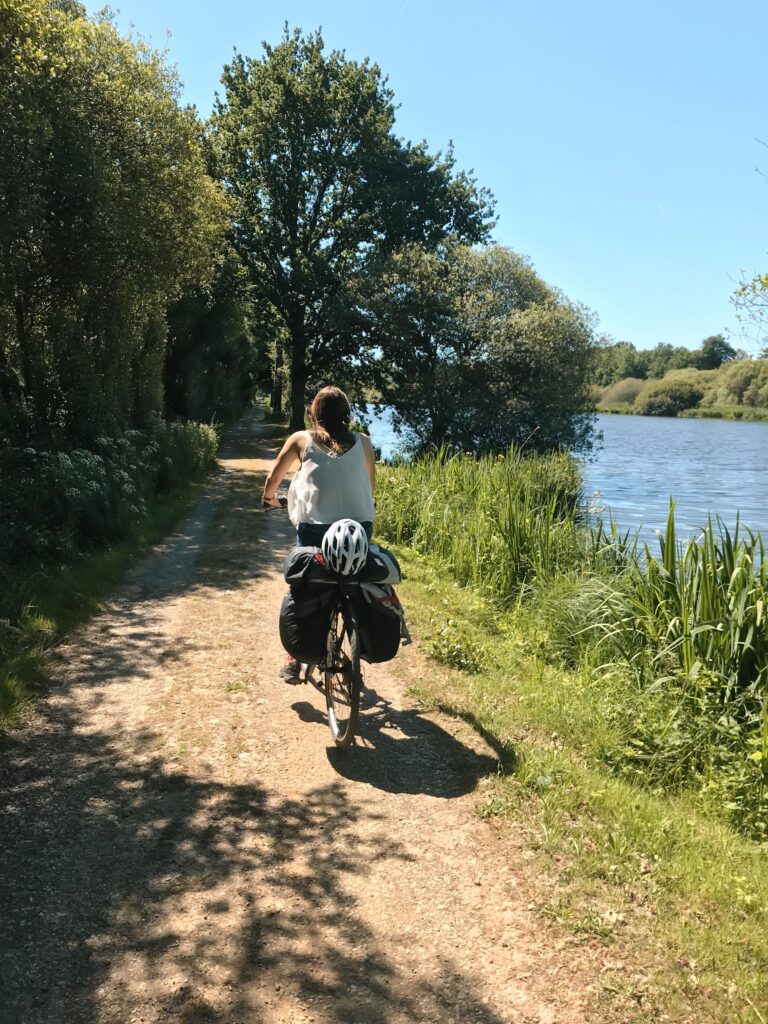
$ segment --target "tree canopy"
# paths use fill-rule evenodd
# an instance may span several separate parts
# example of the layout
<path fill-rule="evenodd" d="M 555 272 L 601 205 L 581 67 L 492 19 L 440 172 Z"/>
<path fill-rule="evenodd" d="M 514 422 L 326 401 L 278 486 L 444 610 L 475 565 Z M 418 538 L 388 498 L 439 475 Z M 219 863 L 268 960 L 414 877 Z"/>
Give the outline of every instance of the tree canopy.
<path fill-rule="evenodd" d="M 471 451 L 500 451 L 514 443 L 536 449 L 588 449 L 592 422 L 588 383 L 594 339 L 592 317 L 543 282 L 526 259 L 498 244 L 480 249 L 449 242 L 434 252 L 417 245 L 407 246 L 384 260 L 365 303 L 370 312 L 369 333 L 376 382 L 384 401 L 394 408 L 395 424 L 413 450 L 443 446 Z"/>
<path fill-rule="evenodd" d="M 721 333 L 705 338 L 698 350 L 659 342 L 653 349 L 639 350 L 627 341 L 605 343 L 596 351 L 592 376 L 594 382 L 603 388 L 625 378 L 645 379 L 649 378 L 660 379 L 672 370 L 689 368 L 702 369 L 716 369 L 724 363 L 745 355 L 730 345 Z"/>
<path fill-rule="evenodd" d="M 228 218 L 223 190 L 206 174 L 195 116 L 178 105 L 178 81 L 159 53 L 121 37 L 106 16 L 90 21 L 80 4 L 38 0 L 10 3 L 0 4 L 0 257 L 0 432 L 18 441 L 57 434 L 77 441 L 120 431 L 163 409 L 162 370 L 165 351 L 165 310 L 185 287 L 205 285 L 212 277 Z"/>
<path fill-rule="evenodd" d="M 224 96 L 218 101 L 209 127 L 215 167 L 235 205 L 234 242 L 250 274 L 256 301 L 274 313 L 282 328 L 290 368 L 291 426 L 302 426 L 307 389 L 326 376 L 353 372 L 359 353 L 362 322 L 356 298 L 360 283 L 374 263 L 407 242 L 431 249 L 449 236 L 468 242 L 484 241 L 491 225 L 492 200 L 467 174 L 455 170 L 453 153 L 431 155 L 424 144 L 412 145 L 395 136 L 393 95 L 376 64 L 352 61 L 339 51 L 326 52 L 320 32 L 305 35 L 287 30 L 277 47 L 266 45 L 260 60 L 237 54 L 223 73 Z"/>

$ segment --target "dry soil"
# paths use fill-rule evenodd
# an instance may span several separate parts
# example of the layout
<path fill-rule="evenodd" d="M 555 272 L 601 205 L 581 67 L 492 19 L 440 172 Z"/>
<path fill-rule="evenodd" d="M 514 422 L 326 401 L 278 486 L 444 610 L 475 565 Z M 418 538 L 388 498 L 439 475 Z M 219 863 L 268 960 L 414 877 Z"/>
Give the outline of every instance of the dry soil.
<path fill-rule="evenodd" d="M 51 686 L 30 723 L 5 741 L 1 753 L 0 886 L 0 1019 L 3 1024 L 204 1024 L 475 1022 L 479 1024 L 576 1024 L 589 1020 L 597 968 L 588 955 L 537 918 L 528 894 L 531 866 L 521 847 L 477 816 L 478 793 L 497 766 L 493 753 L 465 724 L 417 710 L 404 694 L 410 678 L 430 669 L 415 645 L 389 665 L 368 668 L 360 740 L 347 752 L 330 749 L 322 696 L 309 686 L 289 687 L 277 678 L 283 656 L 277 635 L 277 611 L 285 587 L 279 569 L 294 536 L 284 514 L 259 512 L 260 485 L 275 448 L 268 428 L 253 420 L 242 423 L 223 452 L 222 468 L 192 517 L 136 567 L 102 612 L 55 654 Z"/>

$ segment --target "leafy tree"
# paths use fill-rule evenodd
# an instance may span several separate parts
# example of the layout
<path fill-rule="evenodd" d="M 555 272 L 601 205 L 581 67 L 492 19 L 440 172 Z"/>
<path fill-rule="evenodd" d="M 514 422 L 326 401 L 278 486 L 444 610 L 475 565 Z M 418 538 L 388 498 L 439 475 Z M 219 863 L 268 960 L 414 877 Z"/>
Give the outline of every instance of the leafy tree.
<path fill-rule="evenodd" d="M 650 357 L 648 351 L 638 351 L 634 345 L 629 342 L 623 341 L 612 343 L 605 343 L 596 348 L 594 358 L 593 382 L 604 387 L 626 378 L 633 378 L 644 379 L 648 376 L 649 362 Z"/>
<path fill-rule="evenodd" d="M 467 174 L 455 172 L 453 153 L 432 156 L 423 144 L 410 145 L 395 137 L 393 95 L 376 64 L 353 62 L 336 50 L 326 54 L 320 32 L 305 36 L 287 30 L 278 46 L 265 45 L 261 60 L 237 54 L 223 73 L 224 98 L 217 101 L 209 129 L 218 173 L 236 204 L 235 243 L 250 273 L 256 301 L 275 314 L 284 329 L 290 372 L 291 426 L 302 426 L 307 388 L 330 374 L 337 380 L 342 366 L 353 377 L 358 371 L 361 319 L 354 295 L 371 264 L 408 241 L 432 248 L 449 235 L 472 242 L 484 240 L 490 227 L 491 199 Z"/>
<path fill-rule="evenodd" d="M 706 338 L 702 343 L 701 349 L 698 355 L 696 365 L 701 369 L 715 369 L 727 362 L 733 360 L 737 357 L 737 352 L 726 340 L 722 334 L 717 334 Z"/>
<path fill-rule="evenodd" d="M 480 250 L 451 243 L 434 252 L 413 244 L 391 255 L 381 268 L 376 294 L 367 297 L 366 307 L 370 310 L 369 337 L 378 344 L 375 360 L 376 380 L 384 401 L 393 407 L 395 426 L 414 450 L 443 445 L 470 451 L 500 451 L 514 442 L 537 449 L 588 448 L 592 422 L 587 382 L 594 340 L 591 318 L 542 282 L 528 262 L 505 247 L 493 246 Z"/>
<path fill-rule="evenodd" d="M 681 412 L 697 407 L 703 396 L 703 391 L 695 385 L 686 381 L 673 379 L 668 381 L 662 380 L 648 387 L 637 399 L 635 403 L 635 409 L 640 415 L 676 416 Z"/>
<path fill-rule="evenodd" d="M 739 361 L 732 360 L 718 372 L 712 383 L 712 387 L 706 399 L 706 404 L 712 406 L 742 406 L 768 408 L 768 361 L 748 359 Z"/>
<path fill-rule="evenodd" d="M 660 343 L 650 350 L 648 358 L 648 376 L 654 378 L 662 378 L 670 370 L 683 368 L 696 365 L 696 357 L 691 351 L 684 347 L 677 347 L 664 343 Z"/>
<path fill-rule="evenodd" d="M 178 107 L 178 82 L 159 53 L 120 37 L 105 15 L 90 21 L 79 4 L 43 0 L 0 4 L 0 326 L 0 429 L 14 441 L 51 437 L 86 441 L 146 421 L 161 409 L 166 307 L 184 288 L 207 281 L 226 227 L 227 213 L 222 190 L 207 176 L 198 141 L 199 128 L 192 113 Z"/>
<path fill-rule="evenodd" d="M 242 265 L 230 249 L 210 288 L 188 290 L 174 305 L 168 314 L 169 331 L 164 370 L 166 412 L 171 416 L 207 422 L 233 420 L 251 403 L 255 386 L 269 387 L 267 345 L 266 337 L 255 332 L 251 314 L 248 283 Z"/>

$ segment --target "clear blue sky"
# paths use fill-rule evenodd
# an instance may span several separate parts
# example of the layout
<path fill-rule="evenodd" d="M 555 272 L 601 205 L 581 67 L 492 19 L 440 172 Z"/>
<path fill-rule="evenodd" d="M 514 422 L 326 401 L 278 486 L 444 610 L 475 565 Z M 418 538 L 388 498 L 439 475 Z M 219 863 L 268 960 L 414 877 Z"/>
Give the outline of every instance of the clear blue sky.
<path fill-rule="evenodd" d="M 529 256 L 544 279 L 595 310 L 604 332 L 646 348 L 660 341 L 695 346 L 708 334 L 739 329 L 728 300 L 739 275 L 768 271 L 768 180 L 768 149 L 757 140 L 768 140 L 768 80 L 764 47 L 768 36 L 768 4 L 761 0 L 725 4 L 720 0 L 650 0 L 642 5 L 610 0 L 526 0 L 396 0 L 374 3 L 363 0 L 284 0 L 280 4 L 251 0 L 118 0 L 117 22 L 122 30 L 133 29 L 158 47 L 166 45 L 185 85 L 184 97 L 208 115 L 223 65 L 234 49 L 258 57 L 262 41 L 278 42 L 284 21 L 308 31 L 321 25 L 327 47 L 343 49 L 353 59 L 372 58 L 388 76 L 398 104 L 398 133 L 411 140 L 426 139 L 433 151 L 453 139 L 459 168 L 471 169 L 497 198 L 496 239 Z M 734 332 L 733 343 L 755 350 Z"/>

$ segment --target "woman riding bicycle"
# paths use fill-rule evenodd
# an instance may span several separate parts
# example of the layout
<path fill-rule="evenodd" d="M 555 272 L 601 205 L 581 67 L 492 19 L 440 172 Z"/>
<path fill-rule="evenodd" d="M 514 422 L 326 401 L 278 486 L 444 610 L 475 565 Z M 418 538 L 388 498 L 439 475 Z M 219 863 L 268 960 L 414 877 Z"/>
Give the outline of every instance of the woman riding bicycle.
<path fill-rule="evenodd" d="M 324 535 L 331 525 L 341 519 L 351 519 L 359 522 L 370 540 L 374 518 L 375 456 L 369 437 L 350 430 L 351 408 L 347 396 L 336 386 L 321 388 L 307 408 L 312 428 L 293 433 L 285 442 L 266 480 L 262 501 L 265 506 L 278 507 L 277 489 L 297 460 L 301 463 L 289 487 L 288 500 L 289 517 L 296 528 L 299 545 L 321 546 Z M 298 680 L 299 664 L 290 657 L 279 674 L 289 683 Z"/>

